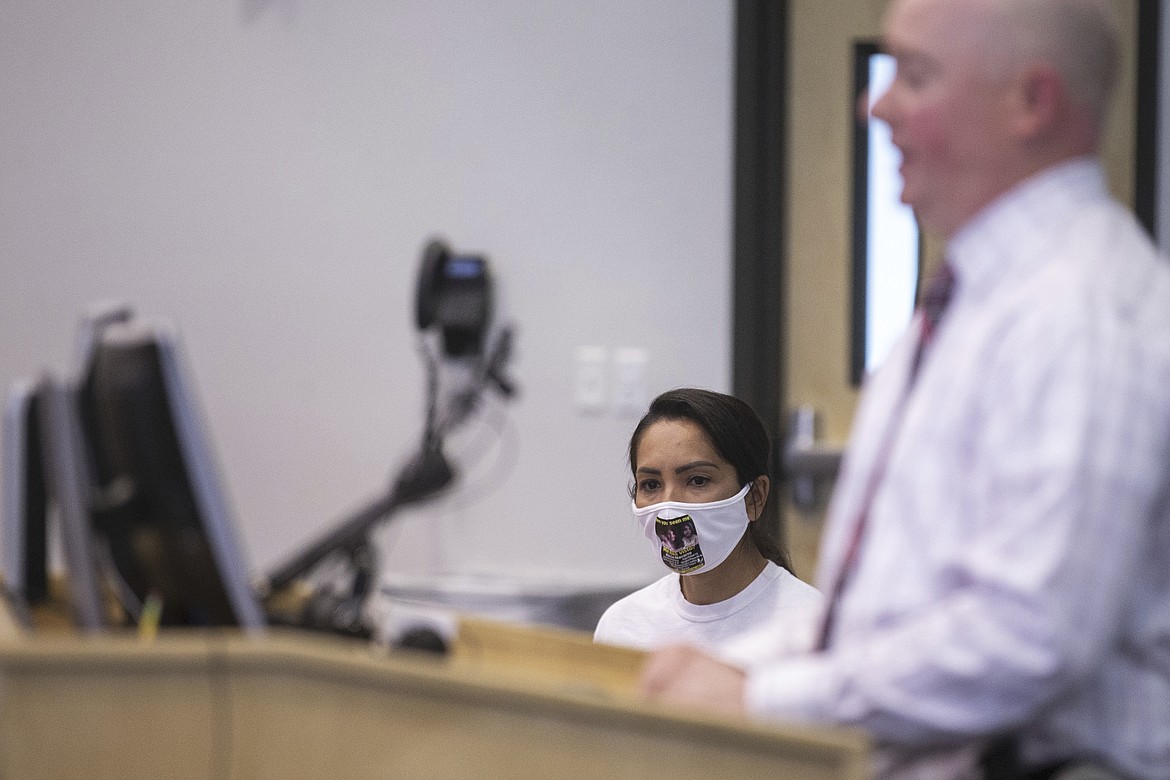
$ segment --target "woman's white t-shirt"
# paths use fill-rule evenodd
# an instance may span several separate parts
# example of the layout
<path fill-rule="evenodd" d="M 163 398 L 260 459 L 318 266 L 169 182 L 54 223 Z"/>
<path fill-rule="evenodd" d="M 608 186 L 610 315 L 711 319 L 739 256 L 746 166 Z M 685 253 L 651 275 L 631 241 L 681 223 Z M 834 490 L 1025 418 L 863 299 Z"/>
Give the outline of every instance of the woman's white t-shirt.
<path fill-rule="evenodd" d="M 614 603 L 602 614 L 594 634 L 594 642 L 651 650 L 675 643 L 691 644 L 733 663 L 749 665 L 810 648 L 825 606 L 821 592 L 770 561 L 755 580 L 739 593 L 724 601 L 707 605 L 692 604 L 683 597 L 680 585 L 680 575 L 672 573 Z"/>

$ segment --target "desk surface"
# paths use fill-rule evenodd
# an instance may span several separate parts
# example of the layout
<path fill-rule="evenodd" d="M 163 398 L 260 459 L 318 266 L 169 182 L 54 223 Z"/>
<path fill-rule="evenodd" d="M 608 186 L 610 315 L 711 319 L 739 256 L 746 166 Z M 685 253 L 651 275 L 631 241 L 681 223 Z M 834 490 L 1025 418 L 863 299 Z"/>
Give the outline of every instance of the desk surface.
<path fill-rule="evenodd" d="M 0 777 L 167 777 L 264 778 L 269 777 L 548 778 L 677 778 L 677 774 L 719 767 L 722 775 L 740 778 L 866 778 L 869 748 L 863 735 L 847 730 L 756 724 L 740 719 L 695 716 L 646 705 L 628 693 L 638 658 L 632 651 L 592 646 L 579 634 L 471 621 L 448 658 L 388 652 L 364 643 L 274 630 L 256 638 L 229 632 L 172 631 L 147 644 L 129 636 L 24 638 L 0 641 Z"/>

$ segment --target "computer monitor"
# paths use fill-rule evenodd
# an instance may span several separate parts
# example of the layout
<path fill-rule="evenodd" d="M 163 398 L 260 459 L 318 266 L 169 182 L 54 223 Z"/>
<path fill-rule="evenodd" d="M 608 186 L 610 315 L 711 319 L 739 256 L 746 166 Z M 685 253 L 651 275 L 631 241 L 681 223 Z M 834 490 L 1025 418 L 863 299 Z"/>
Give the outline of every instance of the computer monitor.
<path fill-rule="evenodd" d="M 89 510 L 97 556 L 104 562 L 133 617 L 150 596 L 161 605 L 160 626 L 239 626 L 249 630 L 263 629 L 266 617 L 254 591 L 209 440 L 183 360 L 179 340 L 172 326 L 132 320 L 110 323 L 92 335 L 92 348 L 77 390 L 77 406 L 92 488 Z"/>
<path fill-rule="evenodd" d="M 82 631 L 100 631 L 107 626 L 107 613 L 104 608 L 102 584 L 94 553 L 89 506 L 92 489 L 87 475 L 88 471 L 83 439 L 78 419 L 75 388 L 72 382 L 53 373 L 47 373 L 40 383 L 36 399 L 40 443 L 42 450 L 47 493 L 56 523 L 66 569 L 65 574 L 69 603 L 75 626 Z"/>
<path fill-rule="evenodd" d="M 37 380 L 19 380 L 13 384 L 6 399 L 2 433 L 3 445 L 3 565 L 7 600 L 26 627 L 32 624 L 30 609 L 50 600 L 49 575 L 51 540 L 59 540 L 67 570 L 65 594 L 77 629 L 99 630 L 105 627 L 100 585 L 90 542 L 90 524 L 84 478 L 85 466 L 75 405 L 67 383 L 50 373 Z"/>
<path fill-rule="evenodd" d="M 6 398 L 0 438 L 3 505 L 0 521 L 0 546 L 3 550 L 2 569 L 9 596 L 23 608 L 44 600 L 47 595 L 47 560 L 48 556 L 47 507 L 48 500 L 41 451 L 39 397 L 43 395 L 41 383 L 25 378 L 12 383 Z"/>

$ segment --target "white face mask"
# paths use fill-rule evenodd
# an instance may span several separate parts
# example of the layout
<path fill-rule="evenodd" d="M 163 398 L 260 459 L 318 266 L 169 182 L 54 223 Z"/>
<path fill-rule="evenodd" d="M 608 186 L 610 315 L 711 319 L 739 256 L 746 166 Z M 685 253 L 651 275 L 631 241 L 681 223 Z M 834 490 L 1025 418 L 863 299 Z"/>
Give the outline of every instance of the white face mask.
<path fill-rule="evenodd" d="M 705 503 L 663 502 L 643 507 L 632 506 L 634 517 L 642 525 L 645 535 L 660 551 L 662 561 L 670 569 L 684 575 L 712 570 L 726 559 L 744 534 L 750 521 L 744 500 L 751 487 L 749 482 L 734 496 L 720 501 Z"/>

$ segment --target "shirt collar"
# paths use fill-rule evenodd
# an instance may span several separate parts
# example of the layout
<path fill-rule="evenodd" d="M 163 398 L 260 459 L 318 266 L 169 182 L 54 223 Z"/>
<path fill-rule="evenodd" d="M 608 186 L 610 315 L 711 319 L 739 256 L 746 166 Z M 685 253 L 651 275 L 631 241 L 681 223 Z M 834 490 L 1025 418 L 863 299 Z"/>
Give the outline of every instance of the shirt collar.
<path fill-rule="evenodd" d="M 1016 273 L 1046 260 L 1045 253 L 1037 251 L 1036 237 L 1050 235 L 1054 226 L 1071 224 L 1075 212 L 1086 203 L 1109 197 L 1104 174 L 1099 161 L 1091 157 L 1084 157 L 1064 163 L 1032 176 L 988 205 L 954 236 L 947 246 L 946 255 L 957 275 L 963 296 L 990 289 Z"/>

